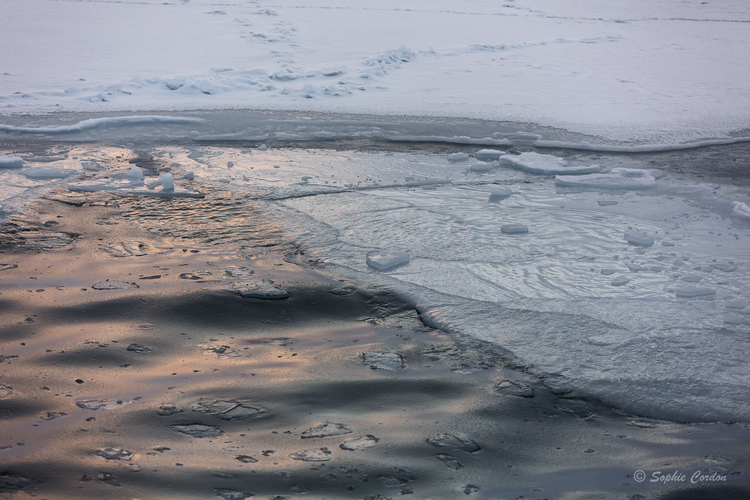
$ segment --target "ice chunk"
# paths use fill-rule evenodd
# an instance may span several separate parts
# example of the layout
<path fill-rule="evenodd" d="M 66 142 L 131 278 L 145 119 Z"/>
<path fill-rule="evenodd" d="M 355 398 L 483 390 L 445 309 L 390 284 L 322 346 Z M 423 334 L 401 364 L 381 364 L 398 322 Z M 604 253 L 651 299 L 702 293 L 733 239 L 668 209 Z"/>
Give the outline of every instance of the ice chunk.
<path fill-rule="evenodd" d="M 21 173 L 29 179 L 36 180 L 41 180 L 60 179 L 68 177 L 76 173 L 76 171 L 71 169 L 62 169 L 54 167 L 43 167 L 41 168 L 26 169 Z"/>
<path fill-rule="evenodd" d="M 338 423 L 325 422 L 327 423 L 320 423 L 305 431 L 301 434 L 301 438 L 318 438 L 352 433 L 353 432 L 342 424 Z"/>
<path fill-rule="evenodd" d="M 108 280 L 98 282 L 91 286 L 96 290 L 111 290 L 134 289 L 139 288 L 138 284 L 131 282 L 126 282 L 118 280 Z"/>
<path fill-rule="evenodd" d="M 133 166 L 130 170 L 127 175 L 128 178 L 134 180 L 138 180 L 142 181 L 144 179 L 144 175 L 142 170 L 141 168 L 137 166 Z"/>
<path fill-rule="evenodd" d="M 644 169 L 620 168 L 614 168 L 608 173 L 603 173 L 574 176 L 559 175 L 554 179 L 557 186 L 578 187 L 605 189 L 621 189 L 630 190 L 651 188 L 655 186 L 656 180 L 652 170 Z"/>
<path fill-rule="evenodd" d="M 398 353 L 382 352 L 373 352 L 370 351 L 361 353 L 364 360 L 373 370 L 378 369 L 390 371 L 396 371 L 404 368 L 402 356 Z"/>
<path fill-rule="evenodd" d="M 8 169 L 13 168 L 20 168 L 23 166 L 24 160 L 18 156 L 12 155 L 7 155 L 3 156 L 0 156 L 0 168 Z"/>
<path fill-rule="evenodd" d="M 114 257 L 119 257 L 142 256 L 147 255 L 140 248 L 145 245 L 137 241 L 123 241 L 115 244 L 102 247 L 102 250 Z"/>
<path fill-rule="evenodd" d="M 329 461 L 331 453 L 326 447 L 316 449 L 312 449 L 304 450 L 293 453 L 289 455 L 291 459 L 303 461 L 314 462 Z"/>
<path fill-rule="evenodd" d="M 356 451 L 366 449 L 374 446 L 379 442 L 379 438 L 368 434 L 368 435 L 361 437 L 348 440 L 341 444 L 339 448 L 350 451 Z"/>
<path fill-rule="evenodd" d="M 174 191 L 174 179 L 173 174 L 169 173 L 165 173 L 160 176 L 160 182 L 164 191 Z"/>
<path fill-rule="evenodd" d="M 110 410 L 122 407 L 132 402 L 131 400 L 111 399 L 84 399 L 76 402 L 76 404 L 79 408 L 91 410 Z"/>
<path fill-rule="evenodd" d="M 379 271 L 386 271 L 409 263 L 410 258 L 408 253 L 402 252 L 394 252 L 372 251 L 367 253 L 366 260 L 367 265 Z"/>
<path fill-rule="evenodd" d="M 616 269 L 610 268 L 604 268 L 606 269 L 601 269 L 600 273 L 603 275 L 611 275 L 615 273 L 616 271 Z"/>
<path fill-rule="evenodd" d="M 486 172 L 492 170 L 495 166 L 494 164 L 482 161 L 478 161 L 469 167 L 470 170 L 476 172 Z"/>
<path fill-rule="evenodd" d="M 499 185 L 495 184 L 490 184 L 486 187 L 492 196 L 503 197 L 507 197 L 512 194 L 512 190 L 506 186 Z"/>
<path fill-rule="evenodd" d="M 204 400 L 202 399 L 192 405 L 193 412 L 201 412 L 210 414 L 224 420 L 251 420 L 270 416 L 270 412 L 264 407 L 250 400 L 241 399 L 225 400 Z"/>
<path fill-rule="evenodd" d="M 746 204 L 742 202 L 735 201 L 733 204 L 733 214 L 737 217 L 750 220 L 750 207 Z"/>
<path fill-rule="evenodd" d="M 267 281 L 257 280 L 249 280 L 241 282 L 235 282 L 230 285 L 229 291 L 236 293 L 245 298 L 252 298 L 270 300 L 277 300 L 289 298 L 289 293 L 283 288 L 277 286 Z"/>
<path fill-rule="evenodd" d="M 646 247 L 651 247 L 654 243 L 654 239 L 642 232 L 638 231 L 625 231 L 625 237 L 628 243 L 628 244 L 637 246 Z"/>
<path fill-rule="evenodd" d="M 626 277 L 622 276 L 615 278 L 611 281 L 611 285 L 614 286 L 622 286 L 630 282 L 630 279 Z"/>
<path fill-rule="evenodd" d="M 130 461 L 134 456 L 132 452 L 128 450 L 121 448 L 116 448 L 108 447 L 91 452 L 91 454 L 101 457 L 107 460 L 115 460 Z"/>
<path fill-rule="evenodd" d="M 482 161 L 491 160 L 493 161 L 498 159 L 506 153 L 500 150 L 488 149 L 483 149 L 476 152 L 474 156 L 478 160 Z"/>
<path fill-rule="evenodd" d="M 196 438 L 216 437 L 224 433 L 217 427 L 211 425 L 199 424 L 175 424 L 168 427 L 175 431 L 189 435 Z"/>
<path fill-rule="evenodd" d="M 675 293 L 678 298 L 714 298 L 716 294 L 715 290 L 707 288 L 691 287 L 683 287 L 675 289 Z"/>
<path fill-rule="evenodd" d="M 750 303 L 747 299 L 742 298 L 736 299 L 730 301 L 725 304 L 725 307 L 731 309 L 743 309 L 747 308 Z"/>
<path fill-rule="evenodd" d="M 598 165 L 584 166 L 568 166 L 567 161 L 562 158 L 551 155 L 546 155 L 532 152 L 529 152 L 518 155 L 504 155 L 499 158 L 500 165 L 514 168 L 535 174 L 550 175 L 571 175 L 590 174 L 594 172 L 598 172 L 602 169 Z"/>
<path fill-rule="evenodd" d="M 451 162 L 456 162 L 465 160 L 469 158 L 469 155 L 466 153 L 453 153 L 448 156 L 448 161 Z"/>
<path fill-rule="evenodd" d="M 505 234 L 524 234 L 530 232 L 527 226 L 523 224 L 517 223 L 511 223 L 509 224 L 503 224 L 501 227 L 501 232 Z"/>
<path fill-rule="evenodd" d="M 447 447 L 461 450 L 469 452 L 475 452 L 481 449 L 477 443 L 470 439 L 461 437 L 451 434 L 442 433 L 426 440 L 427 442 L 434 446 L 441 447 Z"/>

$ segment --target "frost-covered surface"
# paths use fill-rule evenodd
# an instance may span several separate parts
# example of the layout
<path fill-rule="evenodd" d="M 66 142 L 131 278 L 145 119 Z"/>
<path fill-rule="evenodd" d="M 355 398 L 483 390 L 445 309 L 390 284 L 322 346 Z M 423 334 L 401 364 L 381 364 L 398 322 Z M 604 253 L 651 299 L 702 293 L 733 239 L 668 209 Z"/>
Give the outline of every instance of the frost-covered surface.
<path fill-rule="evenodd" d="M 742 189 L 722 189 L 673 174 L 662 175 L 626 159 L 602 158 L 603 176 L 619 169 L 646 171 L 654 186 L 646 190 L 613 186 L 561 188 L 551 179 L 513 169 L 496 168 L 488 172 L 472 171 L 470 162 L 451 162 L 449 156 L 268 149 L 264 151 L 213 147 L 166 147 L 154 153 L 193 172 L 197 180 L 250 193 L 284 225 L 310 258 L 349 273 L 387 284 L 414 296 L 423 320 L 433 326 L 461 331 L 505 347 L 556 390 L 591 396 L 642 415 L 689 421 L 750 420 L 750 377 L 745 364 L 750 351 L 750 246 L 750 226 L 737 198 L 747 201 Z M 389 255 L 399 251 L 410 258 L 384 272 L 369 265 L 374 255 Z M 500 184 L 512 190 L 510 197 L 493 197 L 487 187 Z"/>
<path fill-rule="evenodd" d="M 212 0 L 72 1 L 38 0 L 0 0 L 0 44 L 3 48 L 3 71 L 0 77 L 0 114 L 82 111 L 225 109 L 264 109 L 427 116 L 466 117 L 547 125 L 615 140 L 649 144 L 670 144 L 717 138 L 750 128 L 749 66 L 738 62 L 737 55 L 746 53 L 750 30 L 750 5 L 742 0 L 711 1 L 687 0 L 580 1 L 532 0 L 505 1 L 385 0 L 372 4 L 327 0 L 302 3 L 291 0 L 216 3 Z M 335 131 L 319 130 L 318 139 L 331 138 Z"/>

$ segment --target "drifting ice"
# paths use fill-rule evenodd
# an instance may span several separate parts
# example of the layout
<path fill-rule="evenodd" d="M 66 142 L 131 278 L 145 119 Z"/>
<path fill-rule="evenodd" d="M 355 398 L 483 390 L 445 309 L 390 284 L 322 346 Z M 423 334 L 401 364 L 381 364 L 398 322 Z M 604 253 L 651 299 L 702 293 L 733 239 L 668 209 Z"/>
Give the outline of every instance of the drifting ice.
<path fill-rule="evenodd" d="M 497 160 L 505 154 L 503 151 L 491 149 L 483 149 L 475 153 L 475 157 L 477 160 L 484 161 L 490 160 L 493 161 Z"/>
<path fill-rule="evenodd" d="M 7 155 L 5 156 L 0 156 L 0 168 L 21 168 L 23 165 L 23 159 L 14 155 Z"/>
<path fill-rule="evenodd" d="M 493 196 L 507 197 L 512 194 L 512 190 L 506 186 L 499 185 L 495 184 L 489 184 L 487 187 L 489 192 Z"/>
<path fill-rule="evenodd" d="M 518 169 L 530 173 L 546 175 L 569 174 L 567 175 L 588 174 L 602 170 L 598 165 L 584 166 L 568 166 L 567 161 L 561 158 L 551 155 L 545 155 L 532 152 L 529 152 L 518 155 L 504 155 L 499 158 L 500 165 Z"/>
<path fill-rule="evenodd" d="M 637 231 L 625 231 L 625 237 L 628 243 L 628 244 L 637 246 L 648 247 L 652 246 L 654 243 L 654 239 L 644 233 Z"/>
<path fill-rule="evenodd" d="M 655 170 L 624 168 L 614 168 L 608 173 L 591 174 L 579 176 L 572 176 L 558 175 L 555 179 L 555 183 L 560 186 L 581 187 L 605 189 L 624 189 L 628 190 L 641 189 L 646 189 L 655 186 L 657 178 L 661 176 L 661 171 Z"/>
<path fill-rule="evenodd" d="M 392 269 L 399 266 L 404 265 L 409 263 L 409 253 L 393 252 L 392 253 L 386 252 L 374 251 L 372 252 L 368 252 L 366 256 L 366 262 L 368 266 L 380 271 L 384 271 Z"/>

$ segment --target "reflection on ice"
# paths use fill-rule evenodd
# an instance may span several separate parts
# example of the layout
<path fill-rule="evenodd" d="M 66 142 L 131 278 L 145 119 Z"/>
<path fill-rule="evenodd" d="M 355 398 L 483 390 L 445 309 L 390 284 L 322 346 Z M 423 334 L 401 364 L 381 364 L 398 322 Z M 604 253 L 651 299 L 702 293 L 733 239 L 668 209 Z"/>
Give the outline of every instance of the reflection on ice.
<path fill-rule="evenodd" d="M 750 351 L 750 309 L 742 304 L 750 297 L 747 240 L 750 228 L 737 213 L 737 202 L 717 196 L 715 189 L 652 170 L 602 165 L 604 173 L 558 176 L 556 180 L 500 166 L 479 173 L 456 155 L 447 156 L 332 152 L 270 149 L 250 154 L 231 149 L 205 147 L 192 149 L 164 148 L 160 154 L 182 165 L 202 180 L 244 191 L 267 204 L 310 258 L 411 293 L 425 323 L 459 331 L 502 345 L 556 390 L 596 397 L 617 406 L 651 416 L 683 420 L 750 420 L 749 378 L 744 359 Z M 570 168 L 551 155 L 526 156 L 535 163 Z M 560 187 L 560 178 L 581 179 L 575 189 Z M 495 162 L 489 152 L 482 158 Z"/>

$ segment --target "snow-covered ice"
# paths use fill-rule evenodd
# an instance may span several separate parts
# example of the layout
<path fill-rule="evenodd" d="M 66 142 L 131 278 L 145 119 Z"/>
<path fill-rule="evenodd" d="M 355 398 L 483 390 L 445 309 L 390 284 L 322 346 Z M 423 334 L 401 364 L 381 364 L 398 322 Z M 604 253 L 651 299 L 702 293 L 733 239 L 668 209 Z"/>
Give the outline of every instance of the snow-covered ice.
<path fill-rule="evenodd" d="M 714 140 L 734 141 L 750 128 L 750 98 L 744 90 L 750 69 L 735 59 L 746 50 L 750 6 L 740 1 L 712 2 L 635 0 L 626 3 L 586 1 L 562 4 L 553 0 L 477 1 L 459 5 L 451 1 L 389 0 L 372 6 L 325 0 L 303 5 L 291 0 L 240 2 L 222 5 L 218 14 L 212 0 L 79 2 L 1 0 L 0 46 L 5 47 L 0 85 L 0 114 L 26 113 L 212 109 L 260 109 L 469 118 L 556 127 L 613 141 L 650 146 Z M 527 144 L 550 139 L 538 129 L 517 126 L 495 140 Z M 314 132 L 323 140 L 339 131 L 326 127 Z M 0 130 L 16 134 L 24 125 L 7 123 Z M 581 141 L 580 147 L 598 147 L 595 143 Z"/>
<path fill-rule="evenodd" d="M 515 168 L 531 173 L 545 175 L 573 175 L 590 174 L 593 172 L 598 172 L 602 169 L 598 165 L 580 166 L 575 166 L 569 165 L 565 159 L 552 155 L 541 154 L 533 152 L 528 152 L 517 155 L 504 155 L 499 158 L 500 165 L 508 167 Z"/>
<path fill-rule="evenodd" d="M 23 167 L 24 162 L 22 158 L 14 155 L 4 155 L 0 157 L 0 168 L 19 168 Z"/>

